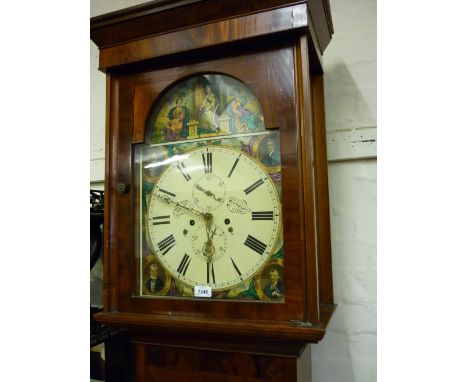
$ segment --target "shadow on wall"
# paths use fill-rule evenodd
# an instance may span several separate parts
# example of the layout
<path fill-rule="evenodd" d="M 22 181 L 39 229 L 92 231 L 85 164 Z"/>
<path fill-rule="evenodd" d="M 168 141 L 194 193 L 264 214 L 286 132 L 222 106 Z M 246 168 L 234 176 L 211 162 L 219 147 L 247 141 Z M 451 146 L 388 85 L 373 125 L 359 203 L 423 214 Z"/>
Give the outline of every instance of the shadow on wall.
<path fill-rule="evenodd" d="M 348 66 L 343 59 L 334 61 L 325 68 L 324 80 L 326 119 L 327 131 L 362 129 L 363 128 L 376 127 L 376 76 L 375 61 L 361 61 Z"/>
<path fill-rule="evenodd" d="M 377 336 L 376 291 L 376 165 L 375 158 L 365 160 L 336 162 L 330 165 L 330 195 L 334 293 L 337 308 L 330 322 L 324 339 L 320 343 L 312 345 L 312 352 L 314 381 L 365 382 L 372 382 L 376 380 L 376 340 Z"/>
<path fill-rule="evenodd" d="M 324 338 L 319 344 L 312 345 L 313 381 L 360 382 L 376 382 L 376 376 L 376 237 L 376 158 L 362 160 L 359 154 L 347 149 L 349 144 L 356 143 L 355 151 L 363 150 L 364 142 L 352 142 L 370 131 L 376 135 L 376 70 L 375 59 L 364 59 L 356 60 L 351 64 L 338 57 L 327 63 L 324 77 L 327 135 L 337 154 L 338 161 L 329 165 L 329 178 L 333 271 L 335 301 L 338 305 Z"/>

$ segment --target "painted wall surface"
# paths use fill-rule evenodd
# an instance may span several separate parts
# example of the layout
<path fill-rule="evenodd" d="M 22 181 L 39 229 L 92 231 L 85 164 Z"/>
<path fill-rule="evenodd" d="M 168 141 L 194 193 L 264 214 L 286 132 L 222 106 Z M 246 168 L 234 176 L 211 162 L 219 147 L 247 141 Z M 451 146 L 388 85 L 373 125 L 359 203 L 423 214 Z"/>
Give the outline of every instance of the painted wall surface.
<path fill-rule="evenodd" d="M 376 97 L 377 91 L 376 0 L 330 0 L 335 34 L 323 57 L 329 170 L 329 181 L 334 290 L 337 309 L 330 323 L 325 338 L 318 344 L 312 346 L 313 382 L 371 382 L 377 380 L 377 339 L 376 230 L 377 216 L 376 183 L 377 179 L 376 162 Z"/>
<path fill-rule="evenodd" d="M 335 34 L 324 55 L 326 117 L 329 166 L 329 180 L 335 302 L 338 306 L 324 339 L 311 347 L 313 382 L 376 382 L 376 176 L 376 0 L 330 0 Z M 105 88 L 105 76 L 96 69 L 98 65 L 98 48 L 90 41 L 91 107 L 91 188 L 103 189 L 104 167 Z M 91 17 L 145 2 L 136 0 L 91 0 Z M 92 290 L 100 289 L 102 283 L 98 264 L 91 276 Z M 99 302 L 100 294 L 95 290 L 92 299 Z"/>

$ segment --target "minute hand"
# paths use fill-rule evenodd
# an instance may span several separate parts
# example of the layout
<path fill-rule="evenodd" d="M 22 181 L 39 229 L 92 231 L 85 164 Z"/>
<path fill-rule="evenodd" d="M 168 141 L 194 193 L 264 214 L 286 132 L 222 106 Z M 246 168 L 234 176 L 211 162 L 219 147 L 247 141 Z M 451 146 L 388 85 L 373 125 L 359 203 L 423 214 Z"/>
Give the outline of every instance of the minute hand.
<path fill-rule="evenodd" d="M 166 196 L 163 196 L 158 194 L 154 194 L 154 195 L 162 200 L 167 203 L 171 203 L 177 205 L 175 206 L 180 207 L 198 216 L 204 217 L 206 215 L 205 214 L 199 211 L 185 206 L 177 202 Z"/>

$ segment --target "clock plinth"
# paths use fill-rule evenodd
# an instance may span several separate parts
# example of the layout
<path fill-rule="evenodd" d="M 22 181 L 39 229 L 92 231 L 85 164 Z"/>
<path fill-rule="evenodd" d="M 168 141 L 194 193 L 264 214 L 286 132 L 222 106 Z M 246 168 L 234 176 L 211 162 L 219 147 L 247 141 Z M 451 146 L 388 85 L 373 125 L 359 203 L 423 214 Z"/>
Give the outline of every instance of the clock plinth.
<path fill-rule="evenodd" d="M 198 0 L 169 2 L 160 0 L 91 19 L 91 36 L 100 49 L 100 68 L 107 76 L 106 166 L 104 240 L 104 311 L 94 317 L 101 322 L 128 330 L 133 370 L 129 378 L 139 381 L 311 381 L 306 365 L 311 355 L 302 353 L 306 344 L 321 341 L 334 309 L 331 264 L 327 168 L 321 56 L 331 37 L 332 29 L 328 3 L 320 0 L 300 1 L 282 0 L 230 1 Z"/>

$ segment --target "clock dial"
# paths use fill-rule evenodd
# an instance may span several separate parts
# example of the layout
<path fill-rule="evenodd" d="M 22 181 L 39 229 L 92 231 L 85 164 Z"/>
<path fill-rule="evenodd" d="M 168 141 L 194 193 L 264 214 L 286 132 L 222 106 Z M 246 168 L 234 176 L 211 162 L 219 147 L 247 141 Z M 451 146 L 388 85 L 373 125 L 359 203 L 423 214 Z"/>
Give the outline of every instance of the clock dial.
<path fill-rule="evenodd" d="M 281 208 L 276 188 L 262 164 L 245 153 L 230 147 L 214 145 L 192 150 L 176 157 L 162 173 L 150 195 L 147 214 L 149 239 L 153 251 L 165 269 L 176 279 L 191 286 L 200 285 L 208 285 L 214 290 L 222 290 L 229 289 L 245 281 L 258 272 L 271 256 L 280 232 Z"/>

